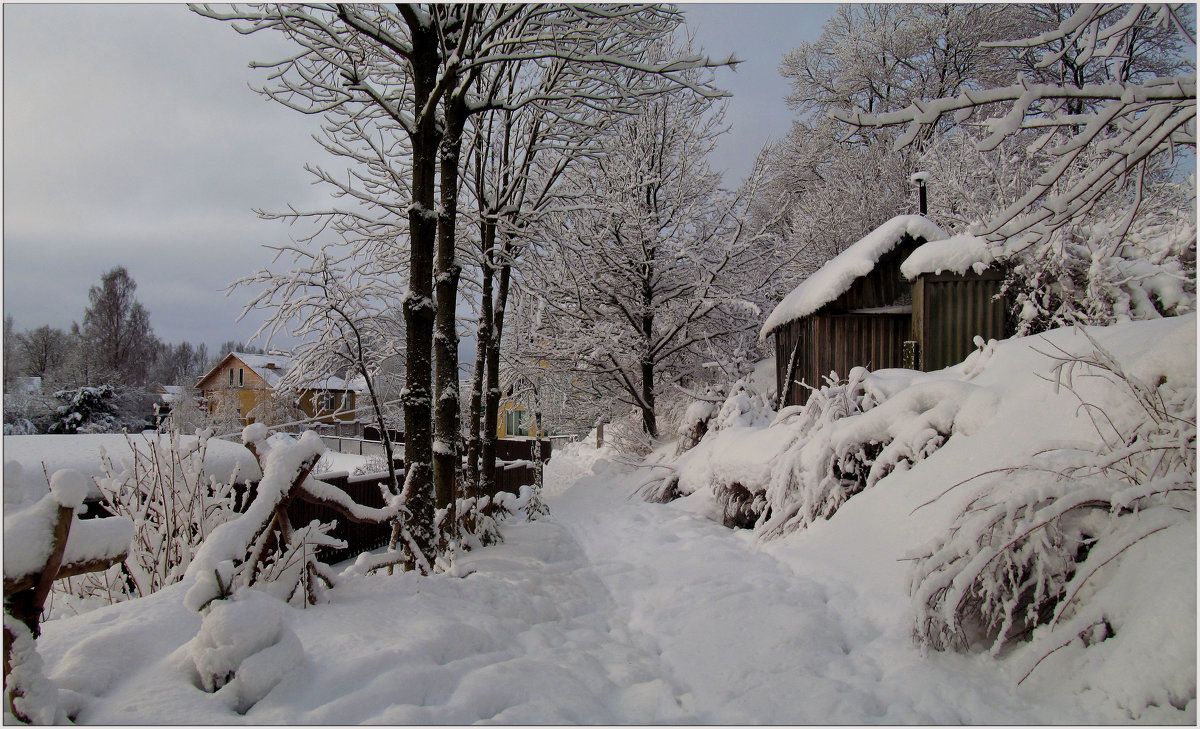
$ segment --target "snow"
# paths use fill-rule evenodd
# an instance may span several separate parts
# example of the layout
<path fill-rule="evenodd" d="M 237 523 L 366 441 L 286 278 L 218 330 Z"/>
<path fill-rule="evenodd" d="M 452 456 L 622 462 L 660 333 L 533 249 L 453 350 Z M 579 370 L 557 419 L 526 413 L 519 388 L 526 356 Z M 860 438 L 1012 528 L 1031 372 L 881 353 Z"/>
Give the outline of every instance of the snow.
<path fill-rule="evenodd" d="M 883 255 L 891 251 L 905 234 L 927 240 L 945 239 L 948 235 L 929 219 L 919 215 L 902 215 L 891 219 L 846 249 L 806 279 L 774 309 L 760 330 L 759 339 L 763 342 L 773 330 L 786 323 L 811 314 L 836 299 L 848 290 L 855 279 L 870 272 Z"/>
<path fill-rule="evenodd" d="M 51 479 L 50 486 L 51 493 L 60 506 L 75 509 L 81 507 L 88 493 L 88 484 L 83 474 L 71 469 L 64 469 L 55 472 Z"/>
<path fill-rule="evenodd" d="M 1104 605 L 1116 635 L 1086 647 L 1078 639 L 1051 655 L 1018 685 L 1033 656 L 1028 643 L 993 658 L 987 651 L 925 652 L 912 641 L 911 557 L 949 524 L 969 492 L 921 506 L 963 479 L 1053 443 L 1080 438 L 1092 427 L 1071 393 L 1046 379 L 1051 345 L 1086 351 L 1089 342 L 1073 329 L 986 345 L 967 362 L 934 374 L 889 369 L 862 379 L 876 404 L 839 426 L 850 440 L 888 433 L 898 441 L 919 443 L 929 430 L 952 432 L 941 446 L 847 499 L 830 517 L 771 541 L 715 523 L 714 481 L 767 482 L 771 459 L 788 445 L 796 410 L 765 421 L 754 399 L 734 396 L 701 443 L 676 459 L 665 445 L 652 464 L 624 464 L 610 447 L 595 448 L 595 436 L 557 448 L 545 472 L 549 517 L 503 523 L 504 544 L 460 554 L 453 574 L 342 575 L 323 603 L 301 610 L 253 593 L 217 602 L 205 617 L 189 611 L 183 598 L 198 583 L 196 571 L 153 596 L 46 623 L 38 645 L 47 676 L 70 698 L 78 723 L 505 724 L 1026 724 L 1195 723 L 1196 547 L 1195 528 L 1158 531 L 1111 561 L 1112 569 L 1088 583 L 1090 605 Z M 1087 330 L 1139 376 L 1195 385 L 1195 317 L 1191 315 Z M 690 495 L 667 504 L 644 503 L 636 494 L 649 480 L 673 472 L 696 487 Z M 235 674 L 216 694 L 202 691 L 197 656 L 209 675 Z M 1078 377 L 1074 385 L 1088 396 L 1108 393 L 1095 378 Z"/>
<path fill-rule="evenodd" d="M 69 468 L 82 473 L 88 481 L 89 495 L 98 498 L 101 494 L 92 479 L 106 477 L 101 458 L 101 451 L 107 454 L 117 472 L 133 469 L 133 453 L 125 436 L 120 434 L 89 434 L 85 435 L 32 435 L 4 436 L 5 477 L 3 486 L 5 505 L 34 502 L 48 491 L 46 474 Z M 240 480 L 256 480 L 260 475 L 256 460 L 242 445 L 209 438 L 204 461 L 205 473 L 226 481 L 237 467 Z M 142 438 L 156 438 L 153 433 L 129 436 L 141 451 L 148 450 Z M 198 442 L 196 436 L 181 436 L 180 441 L 183 446 L 191 448 Z M 9 475 L 10 462 L 21 468 L 14 479 Z M 165 446 L 168 435 L 159 436 Z"/>
<path fill-rule="evenodd" d="M 60 507 L 79 508 L 87 489 L 81 473 L 69 470 L 59 470 L 51 476 L 52 491 L 36 502 L 14 506 L 6 505 L 4 517 L 4 574 L 6 579 L 16 579 L 41 571 L 49 558 Z M 116 557 L 128 551 L 133 535 L 133 525 L 130 520 L 118 517 L 82 520 L 73 516 L 61 564 L 66 565 Z"/>
<path fill-rule="evenodd" d="M 961 275 L 970 270 L 981 274 L 994 260 L 986 239 L 969 234 L 959 234 L 946 239 L 930 241 L 916 249 L 901 265 L 901 273 L 910 281 L 923 274 L 930 273 L 936 274 L 947 272 Z"/>

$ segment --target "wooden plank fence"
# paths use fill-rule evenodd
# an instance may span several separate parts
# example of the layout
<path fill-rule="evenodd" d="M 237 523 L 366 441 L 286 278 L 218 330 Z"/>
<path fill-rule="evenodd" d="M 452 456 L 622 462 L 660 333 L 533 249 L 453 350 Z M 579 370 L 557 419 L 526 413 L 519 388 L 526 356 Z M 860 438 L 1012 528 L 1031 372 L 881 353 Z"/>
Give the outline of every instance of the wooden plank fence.
<path fill-rule="evenodd" d="M 385 546 L 390 536 L 390 526 L 353 523 L 342 517 L 329 507 L 312 504 L 295 498 L 288 507 L 288 517 L 295 528 L 305 527 L 315 519 L 325 523 L 337 520 L 331 535 L 348 543 L 347 549 L 336 550 L 322 547 L 318 551 L 321 561 L 334 563 L 354 558 L 359 554 Z M 534 439 L 500 439 L 497 443 L 497 490 L 517 494 L 522 486 L 531 485 L 536 481 L 536 469 L 532 464 Z M 315 476 L 320 480 L 345 491 L 356 503 L 377 508 L 385 505 L 381 485 L 386 483 L 387 472 L 354 476 L 341 471 Z M 236 506 L 239 511 L 245 509 L 253 499 L 258 482 L 254 481 L 235 486 Z M 109 515 L 101 503 L 88 502 L 88 513 L 80 518 L 92 518 Z M 549 461 L 552 448 L 550 441 L 543 439 L 542 444 L 542 463 Z M 399 458 L 395 461 L 398 479 L 404 478 L 404 460 Z M 382 457 L 382 445 L 376 442 L 366 441 L 379 447 Z"/>

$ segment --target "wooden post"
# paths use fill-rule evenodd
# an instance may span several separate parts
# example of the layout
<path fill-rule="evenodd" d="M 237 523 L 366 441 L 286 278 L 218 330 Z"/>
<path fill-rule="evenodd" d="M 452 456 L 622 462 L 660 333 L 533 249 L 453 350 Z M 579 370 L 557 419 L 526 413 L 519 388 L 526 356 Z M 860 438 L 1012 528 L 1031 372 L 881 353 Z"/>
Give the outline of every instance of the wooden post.
<path fill-rule="evenodd" d="M 603 446 L 604 438 L 604 421 L 602 420 L 597 423 L 597 432 L 596 447 L 599 448 Z"/>

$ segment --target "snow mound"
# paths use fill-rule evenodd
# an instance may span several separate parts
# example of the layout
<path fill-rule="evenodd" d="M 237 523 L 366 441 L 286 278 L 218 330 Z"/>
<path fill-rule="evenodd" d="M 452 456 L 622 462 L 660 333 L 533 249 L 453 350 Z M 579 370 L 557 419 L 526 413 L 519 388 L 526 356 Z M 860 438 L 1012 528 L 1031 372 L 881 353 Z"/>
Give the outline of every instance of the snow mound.
<path fill-rule="evenodd" d="M 891 251 L 906 234 L 914 238 L 933 240 L 946 238 L 948 234 L 927 218 L 919 215 L 902 215 L 891 219 L 845 250 L 806 279 L 773 310 L 760 331 L 759 338 L 763 342 L 773 330 L 786 323 L 811 314 L 846 292 L 855 279 L 870 272 L 883 255 Z"/>
<path fill-rule="evenodd" d="M 285 621 L 286 604 L 256 590 L 242 590 L 231 600 L 216 600 L 204 617 L 199 632 L 187 648 L 202 688 L 207 692 L 223 693 L 228 696 L 234 710 L 242 715 L 260 701 L 291 672 L 301 667 L 305 660 L 303 645 Z"/>
<path fill-rule="evenodd" d="M 46 474 L 68 468 L 78 471 L 87 478 L 90 498 L 101 498 L 100 490 L 91 479 L 107 477 L 102 458 L 106 454 L 117 472 L 134 470 L 134 452 L 125 434 L 76 434 L 72 435 L 28 435 L 4 436 L 5 477 L 3 485 L 5 504 L 33 503 L 47 493 Z M 239 444 L 211 438 L 207 440 L 203 463 L 204 473 L 226 483 L 236 469 L 241 481 L 257 480 L 261 475 L 257 462 L 247 449 Z M 158 451 L 169 448 L 169 434 L 129 435 L 136 447 L 143 451 Z M 196 436 L 179 436 L 184 452 L 198 448 L 200 441 Z M 151 440 L 151 447 L 147 448 L 139 441 L 143 438 Z M 9 463 L 19 464 L 19 470 L 10 470 Z"/>
<path fill-rule="evenodd" d="M 959 234 L 946 239 L 930 241 L 916 249 L 902 264 L 900 269 L 903 276 L 911 281 L 923 274 L 929 273 L 936 274 L 947 272 L 962 275 L 970 270 L 980 274 L 993 262 L 994 257 L 989 248 L 987 240 L 970 234 Z"/>

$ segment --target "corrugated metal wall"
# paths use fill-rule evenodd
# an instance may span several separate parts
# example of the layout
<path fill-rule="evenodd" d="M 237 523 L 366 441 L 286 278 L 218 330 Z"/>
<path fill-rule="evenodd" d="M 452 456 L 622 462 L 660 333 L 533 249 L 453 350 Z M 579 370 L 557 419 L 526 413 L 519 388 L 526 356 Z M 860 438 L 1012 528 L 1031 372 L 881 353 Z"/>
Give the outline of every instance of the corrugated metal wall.
<path fill-rule="evenodd" d="M 920 369 L 927 371 L 937 370 L 959 363 L 975 350 L 974 336 L 980 336 L 985 340 L 1006 338 L 1006 305 L 998 297 L 1002 281 L 1000 273 L 988 272 L 981 276 L 972 274 L 965 276 L 922 276 L 914 288 L 920 303 L 914 308 L 913 335 L 920 344 Z"/>

